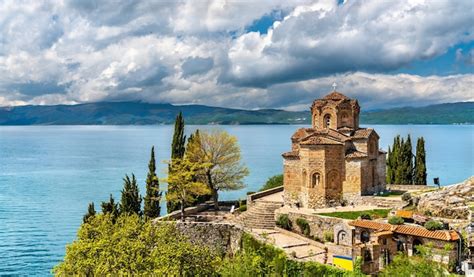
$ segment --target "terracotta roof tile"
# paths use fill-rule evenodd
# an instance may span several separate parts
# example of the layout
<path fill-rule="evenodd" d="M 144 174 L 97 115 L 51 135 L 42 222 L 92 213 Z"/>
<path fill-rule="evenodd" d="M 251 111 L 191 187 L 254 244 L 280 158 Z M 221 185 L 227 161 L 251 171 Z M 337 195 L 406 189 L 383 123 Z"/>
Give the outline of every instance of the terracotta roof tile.
<path fill-rule="evenodd" d="M 414 215 L 413 211 L 399 210 L 397 211 L 396 211 L 395 215 L 403 218 L 411 218 L 409 219 L 413 218 L 413 213 Z"/>
<path fill-rule="evenodd" d="M 361 128 L 357 130 L 356 130 L 353 135 L 353 138 L 368 138 L 373 131 L 374 133 L 374 130 L 370 128 Z"/>
<path fill-rule="evenodd" d="M 319 136 L 315 135 L 317 136 L 311 136 L 302 140 L 301 145 L 319 145 L 317 144 L 326 145 L 342 145 L 342 142 L 341 142 L 336 139 L 329 137 L 323 136 Z"/>
<path fill-rule="evenodd" d="M 459 235 L 455 231 L 451 230 L 443 230 L 431 231 L 426 229 L 426 228 L 407 225 L 394 225 L 367 220 L 357 220 L 349 222 L 349 225 L 356 227 L 358 227 L 376 230 L 383 230 L 388 231 L 390 230 L 394 233 L 409 235 L 428 238 L 447 241 L 455 241 L 459 239 Z"/>
<path fill-rule="evenodd" d="M 330 100 L 346 100 L 350 99 L 346 96 L 338 92 L 334 91 L 335 92 L 332 92 L 325 96 L 323 99 Z"/>
<path fill-rule="evenodd" d="M 351 148 L 348 152 L 347 150 L 345 157 L 348 158 L 364 158 L 369 156 L 365 153 L 352 149 Z"/>

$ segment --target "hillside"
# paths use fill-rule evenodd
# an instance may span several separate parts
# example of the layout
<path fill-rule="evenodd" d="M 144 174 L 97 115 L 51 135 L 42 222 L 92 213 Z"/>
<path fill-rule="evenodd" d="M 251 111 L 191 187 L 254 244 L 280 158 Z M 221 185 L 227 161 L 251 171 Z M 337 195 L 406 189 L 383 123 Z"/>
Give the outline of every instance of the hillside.
<path fill-rule="evenodd" d="M 135 102 L 101 102 L 75 105 L 33 106 L 0 107 L 0 125 L 129 125 L 168 124 L 172 123 L 177 113 L 182 110 L 188 124 L 310 124 L 309 111 L 295 112 L 274 109 L 252 110 L 245 110 L 214 107 L 199 105 L 186 105 L 180 106 L 168 104 L 154 104 Z M 411 107 L 365 112 L 361 113 L 361 124 L 474 124 L 474 102 L 459 103 L 443 104 L 415 108 Z"/>

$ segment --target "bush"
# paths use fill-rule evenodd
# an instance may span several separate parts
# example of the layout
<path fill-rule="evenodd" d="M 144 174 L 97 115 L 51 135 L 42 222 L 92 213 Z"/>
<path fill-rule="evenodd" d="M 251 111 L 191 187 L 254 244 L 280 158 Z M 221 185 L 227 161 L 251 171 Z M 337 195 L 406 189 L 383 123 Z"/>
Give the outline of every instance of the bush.
<path fill-rule="evenodd" d="M 255 193 L 254 191 L 250 191 L 246 192 L 246 195 L 251 195 Z"/>
<path fill-rule="evenodd" d="M 270 189 L 281 186 L 283 186 L 283 176 L 281 173 L 280 175 L 276 175 L 269 178 L 266 183 L 260 190 L 261 191 L 267 190 Z"/>
<path fill-rule="evenodd" d="M 238 209 L 240 212 L 245 212 L 247 209 L 247 205 L 243 204 L 245 205 L 240 205 Z"/>
<path fill-rule="evenodd" d="M 404 222 L 403 218 L 397 216 L 393 216 L 389 218 L 388 222 L 393 225 L 400 225 L 404 223 Z"/>
<path fill-rule="evenodd" d="M 292 226 L 292 224 L 287 214 L 282 214 L 278 216 L 276 223 L 277 226 L 287 230 L 291 230 Z"/>
<path fill-rule="evenodd" d="M 424 224 L 424 227 L 429 230 L 432 231 L 436 230 L 440 230 L 444 229 L 444 224 L 442 222 L 434 220 L 430 220 Z"/>
<path fill-rule="evenodd" d="M 403 194 L 401 198 L 402 198 L 402 200 L 407 202 L 411 200 L 412 197 L 410 193 L 407 192 Z"/>
<path fill-rule="evenodd" d="M 310 234 L 310 228 L 309 224 L 307 220 L 303 218 L 299 218 L 296 220 L 296 224 L 299 226 L 301 233 L 305 235 L 305 236 L 309 236 Z"/>
<path fill-rule="evenodd" d="M 367 220 L 371 220 L 372 218 L 371 214 L 366 212 L 363 212 L 360 216 L 361 219 Z"/>
<path fill-rule="evenodd" d="M 325 231 L 323 235 L 324 237 L 324 241 L 327 242 L 334 242 L 334 233 L 330 231 Z"/>

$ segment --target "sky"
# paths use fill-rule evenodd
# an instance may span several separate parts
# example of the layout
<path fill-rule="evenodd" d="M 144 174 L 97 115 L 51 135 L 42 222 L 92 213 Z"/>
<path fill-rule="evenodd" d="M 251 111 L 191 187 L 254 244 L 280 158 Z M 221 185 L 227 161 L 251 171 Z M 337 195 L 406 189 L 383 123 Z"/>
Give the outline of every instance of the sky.
<path fill-rule="evenodd" d="M 337 83 L 337 91 L 358 100 L 364 110 L 405 106 L 420 106 L 447 102 L 474 101 L 474 1 L 411 0 L 393 1 L 368 0 L 360 1 L 259 0 L 219 1 L 128 1 L 109 0 L 91 1 L 1 0 L 0 5 L 0 106 L 72 104 L 105 101 L 138 101 L 154 103 L 195 104 L 247 109 L 278 108 L 290 110 L 307 110 L 313 100 L 331 92 L 333 83 Z"/>

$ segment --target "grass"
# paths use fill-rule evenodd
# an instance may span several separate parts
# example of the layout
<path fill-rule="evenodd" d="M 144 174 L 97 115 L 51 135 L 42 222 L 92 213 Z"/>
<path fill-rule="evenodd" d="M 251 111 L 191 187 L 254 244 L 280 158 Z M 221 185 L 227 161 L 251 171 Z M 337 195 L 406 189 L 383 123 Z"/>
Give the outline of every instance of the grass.
<path fill-rule="evenodd" d="M 381 197 L 395 197 L 403 195 L 406 192 L 404 191 L 391 191 L 385 194 L 379 196 Z"/>
<path fill-rule="evenodd" d="M 349 219 L 354 220 L 358 218 L 363 214 L 367 213 L 371 215 L 372 219 L 379 218 L 386 218 L 391 209 L 374 209 L 372 210 L 356 211 L 340 212 L 322 213 L 318 213 L 318 215 L 320 215 L 339 218 L 345 219 Z"/>

